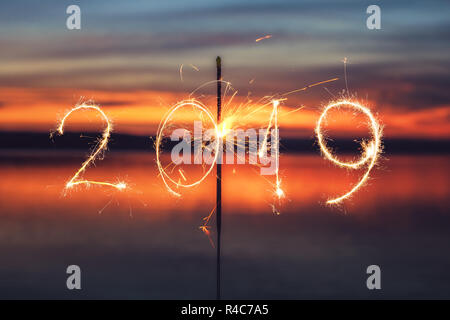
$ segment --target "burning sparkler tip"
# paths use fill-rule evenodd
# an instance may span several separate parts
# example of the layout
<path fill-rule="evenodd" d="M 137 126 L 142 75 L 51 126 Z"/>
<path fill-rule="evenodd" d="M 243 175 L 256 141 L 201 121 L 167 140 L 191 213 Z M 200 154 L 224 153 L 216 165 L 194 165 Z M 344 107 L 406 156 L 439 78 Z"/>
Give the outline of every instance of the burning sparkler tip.
<path fill-rule="evenodd" d="M 276 191 L 277 192 L 275 192 L 279 199 L 281 199 L 285 195 L 283 190 L 281 188 L 277 188 Z"/>
<path fill-rule="evenodd" d="M 116 184 L 116 188 L 120 190 L 123 190 L 128 188 L 127 184 L 123 182 L 119 182 L 121 183 Z"/>

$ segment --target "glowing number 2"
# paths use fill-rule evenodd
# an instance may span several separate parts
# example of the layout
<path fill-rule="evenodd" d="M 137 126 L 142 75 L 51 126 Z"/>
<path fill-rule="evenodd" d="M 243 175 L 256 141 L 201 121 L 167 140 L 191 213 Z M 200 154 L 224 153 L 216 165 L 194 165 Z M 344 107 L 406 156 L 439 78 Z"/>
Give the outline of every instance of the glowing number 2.
<path fill-rule="evenodd" d="M 94 105 L 89 105 L 83 104 L 74 108 L 67 113 L 63 118 L 58 126 L 57 131 L 62 136 L 64 132 L 64 125 L 66 120 L 73 112 L 84 109 L 85 110 L 94 110 L 98 112 L 102 117 L 105 121 L 107 125 L 103 133 L 102 138 L 99 143 L 97 147 L 70 180 L 66 184 L 66 189 L 72 188 L 73 186 L 82 184 L 91 185 L 91 184 L 108 186 L 116 188 L 120 190 L 124 189 L 128 186 L 122 182 L 115 184 L 107 182 L 84 180 L 79 177 L 84 172 L 91 162 L 95 161 L 99 154 L 106 149 L 110 135 L 111 129 L 111 125 L 107 116 L 98 106 Z"/>

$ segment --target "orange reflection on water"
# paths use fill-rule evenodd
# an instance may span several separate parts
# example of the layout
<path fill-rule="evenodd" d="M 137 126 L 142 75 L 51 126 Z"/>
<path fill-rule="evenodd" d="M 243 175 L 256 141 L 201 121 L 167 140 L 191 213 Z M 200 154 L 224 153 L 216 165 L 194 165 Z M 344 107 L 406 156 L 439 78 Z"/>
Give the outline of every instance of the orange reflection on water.
<path fill-rule="evenodd" d="M 145 216 L 152 219 L 167 219 L 173 215 L 182 216 L 194 213 L 207 215 L 214 205 L 215 199 L 215 181 L 213 173 L 200 186 L 187 190 L 180 190 L 184 193 L 181 199 L 176 199 L 167 192 L 157 172 L 153 153 L 109 153 L 104 161 L 97 161 L 97 166 L 86 170 L 86 177 L 114 182 L 125 181 L 132 189 L 121 192 L 107 187 L 93 186 L 89 188 L 81 186 L 64 195 L 64 185 L 84 159 L 81 154 L 76 156 L 72 153 L 60 154 L 40 152 L 41 154 L 25 154 L 19 155 L 3 154 L 0 166 L 0 206 L 2 215 L 12 214 L 37 215 L 95 215 L 107 204 L 103 214 L 110 214 L 115 211 L 126 215 L 130 210 L 133 215 Z M 349 213 L 359 213 L 370 207 L 392 203 L 429 203 L 447 205 L 449 193 L 449 178 L 448 156 L 395 156 L 381 162 L 381 166 L 374 170 L 369 183 L 343 205 Z M 288 197 L 277 208 L 284 214 L 301 214 L 303 208 L 322 207 L 328 198 L 341 194 L 350 189 L 352 185 L 358 181 L 360 172 L 350 171 L 335 167 L 317 155 L 289 155 L 281 156 L 280 169 L 282 185 Z M 223 197 L 225 214 L 272 214 L 270 203 L 277 203 L 273 196 L 273 188 L 270 183 L 272 176 L 260 177 L 259 168 L 248 165 L 223 165 Z M 188 168 L 186 174 L 191 174 Z M 199 169 L 193 167 L 192 171 Z"/>

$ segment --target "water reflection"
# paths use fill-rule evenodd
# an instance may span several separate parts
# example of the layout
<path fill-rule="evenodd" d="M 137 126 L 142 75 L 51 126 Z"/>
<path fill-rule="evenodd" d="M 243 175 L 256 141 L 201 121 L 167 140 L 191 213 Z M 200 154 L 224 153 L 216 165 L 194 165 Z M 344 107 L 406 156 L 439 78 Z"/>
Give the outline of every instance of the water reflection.
<path fill-rule="evenodd" d="M 270 205 L 273 201 L 271 184 L 259 175 L 259 169 L 248 166 L 224 166 L 223 182 L 224 242 L 224 298 L 365 298 L 448 297 L 450 258 L 447 253 L 450 234 L 448 156 L 395 156 L 385 160 L 373 173 L 371 181 L 341 208 L 331 208 L 324 205 L 326 199 L 346 191 L 358 180 L 358 173 L 334 167 L 318 156 L 284 155 L 281 159 L 281 175 L 287 198 L 278 207 L 282 215 L 273 215 Z M 107 188 L 79 188 L 64 195 L 63 186 L 82 161 L 84 155 L 69 153 L 24 153 L 2 154 L 0 168 L 0 247 L 2 254 L 0 269 L 0 298 L 214 298 L 214 251 L 198 227 L 214 205 L 214 176 L 209 177 L 202 185 L 184 193 L 182 199 L 175 199 L 166 191 L 157 173 L 153 153 L 113 153 L 85 173 L 91 178 L 109 180 L 124 179 L 133 189 L 121 193 Z M 380 294 L 374 295 L 365 289 L 365 267 L 372 263 L 381 264 L 386 285 Z M 65 291 L 65 265 L 78 263 L 84 271 L 84 291 L 77 293 Z"/>

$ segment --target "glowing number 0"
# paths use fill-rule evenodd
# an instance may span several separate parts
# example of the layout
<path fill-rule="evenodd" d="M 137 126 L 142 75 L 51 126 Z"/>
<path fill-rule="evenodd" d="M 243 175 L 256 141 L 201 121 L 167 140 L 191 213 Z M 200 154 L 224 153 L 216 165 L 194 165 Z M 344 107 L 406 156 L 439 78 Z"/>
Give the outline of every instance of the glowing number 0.
<path fill-rule="evenodd" d="M 218 127 L 216 122 L 213 116 L 209 110 L 201 102 L 194 100 L 185 100 L 176 104 L 169 109 L 164 118 L 163 122 L 161 122 L 159 126 L 155 145 L 156 149 L 156 161 L 159 172 L 162 179 L 165 185 L 169 192 L 178 197 L 182 195 L 176 191 L 168 184 L 171 184 L 176 187 L 182 187 L 187 188 L 192 187 L 201 183 L 209 174 L 213 169 L 218 156 L 220 143 L 216 143 L 214 149 L 215 155 L 214 160 L 211 164 L 209 168 L 200 179 L 190 184 L 183 184 L 176 181 L 169 176 L 162 165 L 160 159 L 160 154 L 161 152 L 160 147 L 162 142 L 163 136 L 163 131 L 168 124 L 169 119 L 178 109 L 186 107 L 192 107 L 197 109 L 205 113 L 208 117 L 214 126 L 214 129 L 217 137 L 220 137 Z"/>

